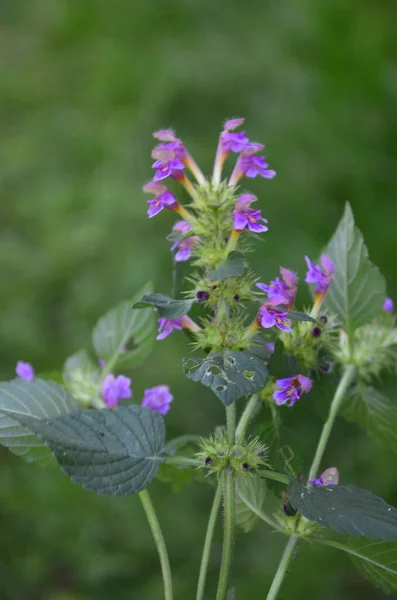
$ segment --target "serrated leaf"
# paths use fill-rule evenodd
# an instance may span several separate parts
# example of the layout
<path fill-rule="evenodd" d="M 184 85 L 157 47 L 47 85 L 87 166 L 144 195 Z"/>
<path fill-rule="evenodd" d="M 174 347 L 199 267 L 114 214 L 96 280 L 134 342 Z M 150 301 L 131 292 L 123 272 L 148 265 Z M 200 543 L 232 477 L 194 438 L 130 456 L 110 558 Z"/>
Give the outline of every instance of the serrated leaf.
<path fill-rule="evenodd" d="M 250 476 L 238 475 L 237 484 L 238 497 L 236 505 L 236 523 L 246 532 L 251 531 L 258 519 L 258 515 L 262 510 L 266 496 L 267 488 L 265 480 L 256 475 Z"/>
<path fill-rule="evenodd" d="M 54 453 L 56 459 L 65 473 L 69 475 L 72 481 L 88 490 L 101 494 L 122 495 L 141 491 L 149 485 L 155 476 L 162 461 L 165 433 L 164 421 L 160 414 L 145 407 L 131 405 L 127 407 L 120 406 L 115 409 L 90 410 L 76 411 L 55 419 L 37 420 L 25 416 L 17 418 L 21 423 L 36 433 Z"/>
<path fill-rule="evenodd" d="M 348 548 L 353 562 L 360 572 L 365 578 L 370 580 L 378 587 L 382 589 L 385 593 L 397 592 L 397 544 L 394 542 L 376 541 L 365 539 L 356 538 L 349 540 Z"/>
<path fill-rule="evenodd" d="M 316 321 L 315 319 L 303 312 L 290 310 L 291 311 L 286 311 L 288 314 L 288 318 L 293 320 L 305 322 L 311 322 L 315 323 Z"/>
<path fill-rule="evenodd" d="M 354 422 L 369 433 L 377 440 L 382 443 L 395 452 L 397 452 L 397 405 L 390 400 L 379 391 L 372 387 L 363 384 L 359 384 L 356 389 L 354 394 L 346 398 L 342 406 L 342 411 L 345 418 L 350 421 Z"/>
<path fill-rule="evenodd" d="M 140 299 L 140 300 L 134 303 L 133 308 L 140 309 L 147 307 L 156 307 L 160 316 L 167 319 L 176 319 L 181 317 L 187 315 L 191 308 L 192 304 L 192 300 L 178 300 L 159 293 L 152 293 L 150 294 L 144 294 Z"/>
<path fill-rule="evenodd" d="M 206 386 L 211 388 L 226 407 L 242 396 L 255 393 L 264 387 L 269 372 L 263 361 L 248 352 L 228 350 L 224 352 L 212 352 L 204 359 L 184 358 L 183 363 L 184 371 L 187 377 Z"/>
<path fill-rule="evenodd" d="M 351 485 L 339 485 L 331 487 L 315 487 L 307 488 L 294 479 L 288 487 L 288 498 L 293 507 L 300 512 L 308 519 L 322 526 L 331 528 L 339 533 L 347 533 L 353 536 L 364 536 L 372 539 L 397 540 L 397 509 L 387 503 L 382 499 L 368 491 Z"/>
<path fill-rule="evenodd" d="M 155 342 L 155 316 L 150 308 L 140 311 L 133 310 L 132 304 L 147 290 L 151 289 L 151 284 L 147 284 L 136 296 L 132 301 L 124 301 L 100 318 L 92 332 L 92 342 L 98 357 L 104 360 L 107 367 L 117 365 L 132 368 L 141 364 L 151 352 Z"/>
<path fill-rule="evenodd" d="M 347 202 L 344 214 L 325 252 L 334 261 L 335 269 L 330 287 L 326 296 L 325 303 L 329 311 L 337 316 L 340 322 L 350 337 L 357 328 L 369 322 L 381 312 L 386 292 L 385 280 L 378 268 L 371 263 L 368 258 L 368 252 L 361 233 L 354 223 L 354 217 L 350 206 Z"/>
<path fill-rule="evenodd" d="M 41 466 L 48 466 L 55 463 L 51 453 L 44 443 L 30 430 L 19 423 L 19 417 L 28 416 L 32 419 L 38 420 L 55 417 L 66 414 L 78 408 L 78 404 L 71 394 L 57 383 L 38 379 L 31 381 L 24 381 L 19 379 L 9 382 L 0 383 L 0 443 L 13 453 L 20 456 L 29 462 L 36 462 Z"/>
<path fill-rule="evenodd" d="M 233 251 L 228 255 L 227 259 L 220 263 L 217 268 L 212 271 L 208 276 L 210 281 L 220 281 L 225 280 L 232 277 L 237 277 L 242 275 L 245 269 L 246 264 L 246 260 L 243 254 L 237 251 Z"/>

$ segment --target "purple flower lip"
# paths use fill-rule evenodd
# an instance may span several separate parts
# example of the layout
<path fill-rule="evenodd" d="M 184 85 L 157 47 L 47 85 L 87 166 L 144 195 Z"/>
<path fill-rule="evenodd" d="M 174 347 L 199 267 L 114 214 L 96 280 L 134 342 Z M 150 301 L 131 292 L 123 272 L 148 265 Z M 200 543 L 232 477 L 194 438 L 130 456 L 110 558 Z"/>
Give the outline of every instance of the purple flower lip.
<path fill-rule="evenodd" d="M 171 248 L 171 251 L 177 250 L 176 254 L 175 254 L 174 258 L 176 262 L 181 262 L 189 260 L 192 254 L 193 249 L 199 242 L 199 238 L 196 236 L 192 236 L 179 241 L 176 241 Z"/>
<path fill-rule="evenodd" d="M 170 392 L 170 388 L 166 385 L 160 385 L 145 390 L 143 399 L 141 405 L 148 407 L 154 411 L 158 412 L 164 416 L 170 409 L 170 404 L 174 398 Z"/>
<path fill-rule="evenodd" d="M 131 398 L 132 394 L 130 387 L 131 383 L 131 379 L 122 375 L 115 377 L 114 374 L 110 373 L 104 379 L 102 383 L 102 391 L 104 402 L 109 408 L 113 408 L 117 406 L 121 399 L 126 399 Z"/>
<path fill-rule="evenodd" d="M 277 380 L 276 383 L 279 389 L 273 393 L 273 398 L 277 405 L 289 404 L 290 408 L 301 398 L 302 394 L 310 391 L 312 386 L 311 380 L 307 377 L 303 375 L 298 375 L 296 376 Z"/>
<path fill-rule="evenodd" d="M 148 193 L 155 194 L 155 198 L 147 201 L 149 205 L 147 213 L 150 219 L 166 208 L 173 211 L 179 210 L 179 204 L 173 193 L 168 190 L 164 185 L 157 182 L 150 182 L 143 187 L 143 190 Z"/>
<path fill-rule="evenodd" d="M 153 179 L 155 182 L 160 181 L 170 176 L 176 179 L 181 177 L 180 173 L 185 167 L 184 160 L 186 157 L 186 151 L 183 144 L 180 140 L 176 139 L 175 141 L 159 144 L 152 152 L 152 156 L 155 160 L 152 166 L 156 171 Z"/>
<path fill-rule="evenodd" d="M 271 180 L 276 175 L 275 171 L 268 169 L 268 165 L 264 156 L 256 156 L 256 153 L 263 149 L 263 145 L 261 144 L 249 142 L 245 147 L 239 157 L 228 184 L 234 187 L 242 177 L 254 178 L 260 176 Z"/>
<path fill-rule="evenodd" d="M 391 314 L 394 310 L 394 303 L 392 299 L 388 297 L 388 298 L 385 299 L 383 306 L 383 310 Z"/>
<path fill-rule="evenodd" d="M 283 304 L 284 298 L 281 296 L 274 296 L 260 307 L 258 315 L 258 324 L 265 329 L 275 326 L 281 330 L 287 332 L 292 332 L 291 326 L 291 322 L 288 318 L 288 313 L 277 306 Z"/>
<path fill-rule="evenodd" d="M 26 381 L 30 381 L 34 380 L 35 376 L 35 372 L 34 369 L 30 363 L 26 362 L 20 360 L 20 361 L 17 362 L 16 367 L 16 373 L 19 378 Z"/>
<path fill-rule="evenodd" d="M 261 223 L 268 223 L 267 219 L 263 218 L 260 210 L 255 210 L 250 207 L 251 203 L 257 200 L 257 198 L 250 194 L 243 194 L 236 203 L 235 208 L 233 211 L 233 226 L 235 231 L 243 231 L 245 228 L 252 232 L 259 233 L 268 231 L 268 227 Z"/>
<path fill-rule="evenodd" d="M 312 263 L 307 256 L 305 258 L 308 268 L 305 279 L 305 283 L 316 283 L 315 294 L 320 295 L 325 295 L 331 283 L 334 270 L 334 263 L 326 254 L 322 254 L 320 258 L 321 266 Z"/>
<path fill-rule="evenodd" d="M 319 477 L 309 480 L 308 483 L 317 487 L 331 486 L 335 486 L 339 484 L 339 470 L 335 467 L 330 467 L 323 472 Z"/>

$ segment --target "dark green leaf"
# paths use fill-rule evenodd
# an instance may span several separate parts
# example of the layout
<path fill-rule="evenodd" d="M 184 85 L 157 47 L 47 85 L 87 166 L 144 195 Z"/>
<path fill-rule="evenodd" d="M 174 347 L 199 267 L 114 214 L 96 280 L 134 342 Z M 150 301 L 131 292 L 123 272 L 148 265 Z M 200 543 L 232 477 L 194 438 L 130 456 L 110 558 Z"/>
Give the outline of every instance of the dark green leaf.
<path fill-rule="evenodd" d="M 315 324 L 316 320 L 315 319 L 303 312 L 296 311 L 290 310 L 292 311 L 287 311 L 288 313 L 288 318 L 294 320 L 299 321 L 314 322 Z"/>
<path fill-rule="evenodd" d="M 98 357 L 103 359 L 107 366 L 119 364 L 130 368 L 138 366 L 145 360 L 152 350 L 155 340 L 155 316 L 151 307 L 141 311 L 133 310 L 132 303 L 141 297 L 143 291 L 152 288 L 150 283 L 144 289 L 139 292 L 133 301 L 125 301 L 99 319 L 92 333 L 92 342 Z"/>
<path fill-rule="evenodd" d="M 156 307 L 160 316 L 167 319 L 176 319 L 188 314 L 192 305 L 192 300 L 178 300 L 159 293 L 153 293 L 151 294 L 144 294 L 139 301 L 135 302 L 132 308 L 139 309 L 149 307 Z"/>
<path fill-rule="evenodd" d="M 38 420 L 57 417 L 68 413 L 78 408 L 78 404 L 71 394 L 61 386 L 54 382 L 37 379 L 29 382 L 18 379 L 10 382 L 4 382 L 0 384 L 0 443 L 8 448 L 12 452 L 22 457 L 29 462 L 36 462 L 41 466 L 48 466 L 55 463 L 51 453 L 44 443 L 34 435 L 31 430 L 20 423 L 19 418 L 27 416 L 34 420 Z"/>
<path fill-rule="evenodd" d="M 267 490 L 266 481 L 255 475 L 251 476 L 243 475 L 239 475 L 237 481 L 238 497 L 236 507 L 236 523 L 246 532 L 250 531 L 254 526 L 258 518 L 258 512 L 261 513 L 266 496 Z"/>
<path fill-rule="evenodd" d="M 354 563 L 362 575 L 373 582 L 376 586 L 382 589 L 385 593 L 397 592 L 397 544 L 393 542 L 376 541 L 365 539 L 356 538 L 349 540 L 348 549 Z"/>
<path fill-rule="evenodd" d="M 381 312 L 386 293 L 385 281 L 378 268 L 373 265 L 368 259 L 368 252 L 361 233 L 355 226 L 354 219 L 350 205 L 347 202 L 344 214 L 325 252 L 335 263 L 335 272 L 325 300 L 326 305 L 330 312 L 336 315 L 347 333 L 352 336 L 354 330 L 370 321 Z"/>
<path fill-rule="evenodd" d="M 397 405 L 390 400 L 379 391 L 372 387 L 363 384 L 359 384 L 354 394 L 346 398 L 342 407 L 343 414 L 347 420 L 353 421 L 368 432 L 377 440 L 382 443 L 395 452 L 397 452 Z"/>
<path fill-rule="evenodd" d="M 131 405 L 127 407 L 120 406 L 114 409 L 76 411 L 55 419 L 36 420 L 25 416 L 17 419 L 24 425 L 38 435 L 53 452 L 62 469 L 70 476 L 73 482 L 99 494 L 123 495 L 141 491 L 149 485 L 155 476 L 163 459 L 162 454 L 164 445 L 165 429 L 163 419 L 160 414 L 145 407 Z"/>
<path fill-rule="evenodd" d="M 221 281 L 232 277 L 236 277 L 242 275 L 244 271 L 246 264 L 246 260 L 243 254 L 237 251 L 233 251 L 228 255 L 227 259 L 220 263 L 218 267 L 209 274 L 208 277 L 211 281 Z"/>
<path fill-rule="evenodd" d="M 225 351 L 224 353 L 218 352 L 212 352 L 204 359 L 183 358 L 184 371 L 187 377 L 206 386 L 210 387 L 225 405 L 229 405 L 242 396 L 255 393 L 264 387 L 268 374 L 267 369 L 263 361 L 247 352 L 241 351 Z"/>
<path fill-rule="evenodd" d="M 350 485 L 346 486 L 342 485 L 330 487 L 316 487 L 306 488 L 295 480 L 290 483 L 288 490 L 288 498 L 293 507 L 309 519 L 324 527 L 329 527 L 340 533 L 348 533 L 353 536 L 365 536 L 373 539 L 392 540 L 397 540 L 397 509 L 389 505 L 385 501 L 366 490 Z"/>

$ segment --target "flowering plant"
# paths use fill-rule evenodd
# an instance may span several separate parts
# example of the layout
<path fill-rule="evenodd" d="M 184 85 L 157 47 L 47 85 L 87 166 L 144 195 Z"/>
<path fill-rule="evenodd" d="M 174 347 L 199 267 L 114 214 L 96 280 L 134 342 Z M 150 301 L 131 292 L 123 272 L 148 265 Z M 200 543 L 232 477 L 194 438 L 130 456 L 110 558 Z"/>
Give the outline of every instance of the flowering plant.
<path fill-rule="evenodd" d="M 350 554 L 363 575 L 388 592 L 397 591 L 396 567 L 397 509 L 369 491 L 339 481 L 339 470 L 333 466 L 321 471 L 324 453 L 338 414 L 355 423 L 388 447 L 396 447 L 396 408 L 376 386 L 383 371 L 396 368 L 397 331 L 392 300 L 386 297 L 386 286 L 380 271 L 369 262 L 367 251 L 348 204 L 335 233 L 316 264 L 306 257 L 307 271 L 305 280 L 313 289 L 313 304 L 301 311 L 295 309 L 298 275 L 284 266 L 270 283 L 261 283 L 249 267 L 247 256 L 257 237 L 264 236 L 271 226 L 259 208 L 252 208 L 257 198 L 239 187 L 246 178 L 272 179 L 276 174 L 261 155 L 264 145 L 250 141 L 241 128 L 244 119 L 228 120 L 220 134 L 212 177 L 206 178 L 181 140 L 169 129 L 154 133 L 158 143 L 152 152 L 154 176 L 143 188 L 149 195 L 147 217 L 156 218 L 164 209 L 176 213 L 177 219 L 168 237 L 175 266 L 190 260 L 191 270 L 183 293 L 177 298 L 154 292 L 150 285 L 103 316 L 92 331 L 95 360 L 84 349 L 66 359 L 61 382 L 37 377 L 32 365 L 19 360 L 14 381 L 0 383 L 0 443 L 29 461 L 44 465 L 57 463 L 73 482 L 99 494 L 139 494 L 159 551 L 166 600 L 173 599 L 171 567 L 161 529 L 147 488 L 157 476 L 177 482 L 182 473 L 212 485 L 216 489 L 207 529 L 197 587 L 196 600 L 205 598 L 206 575 L 216 520 L 223 504 L 224 535 L 216 600 L 235 598 L 230 577 L 235 525 L 249 531 L 259 520 L 271 527 L 269 534 L 287 536 L 286 546 L 272 584 L 265 594 L 268 600 L 278 597 L 287 568 L 299 544 L 327 545 Z M 155 382 L 138 404 L 133 397 L 130 378 L 120 372 L 138 367 L 149 356 L 155 341 L 167 344 L 166 338 L 184 330 L 190 338 L 196 353 L 182 362 L 186 377 L 211 389 L 225 408 L 225 425 L 206 438 L 191 435 L 165 442 L 165 416 L 176 401 L 165 382 Z M 304 474 L 298 475 L 292 459 L 286 459 L 281 423 L 284 410 L 305 410 L 316 389 L 321 390 L 331 371 L 337 383 L 311 464 L 304 466 Z M 164 181 L 181 183 L 191 199 L 183 205 Z M 224 163 L 233 152 L 238 155 L 229 180 L 222 177 Z"/>

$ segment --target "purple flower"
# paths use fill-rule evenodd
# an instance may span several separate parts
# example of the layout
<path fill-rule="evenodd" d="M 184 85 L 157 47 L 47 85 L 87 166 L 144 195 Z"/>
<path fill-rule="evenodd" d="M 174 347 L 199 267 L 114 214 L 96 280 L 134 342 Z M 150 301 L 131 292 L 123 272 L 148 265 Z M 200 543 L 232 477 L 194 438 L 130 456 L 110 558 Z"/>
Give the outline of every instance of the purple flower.
<path fill-rule="evenodd" d="M 121 399 L 131 398 L 132 394 L 130 387 L 131 383 L 131 379 L 122 375 L 116 377 L 112 374 L 108 374 L 104 379 L 102 383 L 102 388 L 103 398 L 106 405 L 111 408 L 116 407 Z"/>
<path fill-rule="evenodd" d="M 276 351 L 275 350 L 275 342 L 267 342 L 266 345 L 267 348 L 272 352 Z"/>
<path fill-rule="evenodd" d="M 391 314 L 394 310 L 394 303 L 392 299 L 390 298 L 386 298 L 384 303 L 383 306 L 383 310 Z"/>
<path fill-rule="evenodd" d="M 168 386 L 164 385 L 161 385 L 145 390 L 143 399 L 141 405 L 148 407 L 157 412 L 164 415 L 169 411 L 170 407 L 173 397 Z"/>
<path fill-rule="evenodd" d="M 30 363 L 22 361 L 18 361 L 16 365 L 16 373 L 19 378 L 26 381 L 32 381 L 35 377 L 35 373 L 34 369 Z"/>
<path fill-rule="evenodd" d="M 166 129 L 162 130 L 159 130 L 153 133 L 153 137 L 161 141 L 162 142 L 174 142 L 179 141 L 177 137 L 176 136 L 174 131 L 170 129 Z"/>
<path fill-rule="evenodd" d="M 192 249 L 199 243 L 199 238 L 196 236 L 190 236 L 192 237 L 185 238 L 179 241 L 175 241 L 175 242 L 171 248 L 171 251 L 178 250 L 175 255 L 174 258 L 176 262 L 181 262 L 186 261 L 190 259 L 192 253 Z"/>
<path fill-rule="evenodd" d="M 169 336 L 174 330 L 182 330 L 183 328 L 182 322 L 182 318 L 176 319 L 169 319 L 161 318 L 157 320 L 159 324 L 158 330 L 158 334 L 156 338 L 158 340 L 162 340 Z"/>
<path fill-rule="evenodd" d="M 274 296 L 265 303 L 259 308 L 258 321 L 259 325 L 266 329 L 275 326 L 280 329 L 287 332 L 291 332 L 291 322 L 288 318 L 288 313 L 281 309 L 277 308 L 277 305 L 283 304 L 284 300 L 283 296 Z"/>
<path fill-rule="evenodd" d="M 277 390 L 273 393 L 273 397 L 277 405 L 282 405 L 288 403 L 291 408 L 301 397 L 304 392 L 308 392 L 311 390 L 312 384 L 311 380 L 307 377 L 302 375 L 298 375 L 293 377 L 282 379 L 276 381 L 277 386 L 282 389 Z"/>
<path fill-rule="evenodd" d="M 190 232 L 192 228 L 190 224 L 185 221 L 178 221 L 173 227 L 172 231 L 175 232 L 179 232 L 183 234 Z"/>
<path fill-rule="evenodd" d="M 280 267 L 280 272 L 282 277 L 282 281 L 278 276 L 275 280 L 271 281 L 269 285 L 262 283 L 257 283 L 256 286 L 267 294 L 270 299 L 275 296 L 284 297 L 284 303 L 290 310 L 293 306 L 297 290 L 297 277 L 295 273 L 283 267 Z"/>
<path fill-rule="evenodd" d="M 329 486 L 333 486 L 338 485 L 339 481 L 339 470 L 335 467 L 330 467 L 323 472 L 319 477 L 309 480 L 308 483 L 313 485 L 317 487 Z"/>
<path fill-rule="evenodd" d="M 261 216 L 261 211 L 250 208 L 251 203 L 257 200 L 257 198 L 250 194 L 242 194 L 236 204 L 233 213 L 233 226 L 236 231 L 241 231 L 245 229 L 257 233 L 268 231 L 267 225 L 263 225 L 259 222 L 267 223 L 267 220 Z"/>
<path fill-rule="evenodd" d="M 312 263 L 307 256 L 305 258 L 308 268 L 305 279 L 306 283 L 316 283 L 315 294 L 324 296 L 327 291 L 332 280 L 332 276 L 334 271 L 334 263 L 326 254 L 322 254 L 320 258 L 321 266 Z"/>
<path fill-rule="evenodd" d="M 256 156 L 256 153 L 262 150 L 264 147 L 262 144 L 252 143 L 247 144 L 240 156 L 237 162 L 230 179 L 230 185 L 236 185 L 239 180 L 244 176 L 250 178 L 254 178 L 258 176 L 271 179 L 276 176 L 276 172 L 268 169 L 268 165 L 265 161 L 265 156 Z"/>
<path fill-rule="evenodd" d="M 186 151 L 181 140 L 175 139 L 174 141 L 159 144 L 152 152 L 152 156 L 155 160 L 152 166 L 156 171 L 153 180 L 158 181 L 162 180 L 170 176 L 178 180 L 184 175 L 180 173 L 185 169 L 184 159 L 186 158 Z M 169 133 L 171 130 L 162 130 Z"/>
<path fill-rule="evenodd" d="M 173 193 L 168 190 L 165 186 L 159 183 L 155 182 L 150 182 L 144 186 L 143 189 L 146 193 L 150 193 L 155 195 L 155 198 L 147 201 L 149 208 L 147 212 L 150 219 L 166 208 L 175 211 L 179 208 L 179 204 L 175 197 Z"/>

